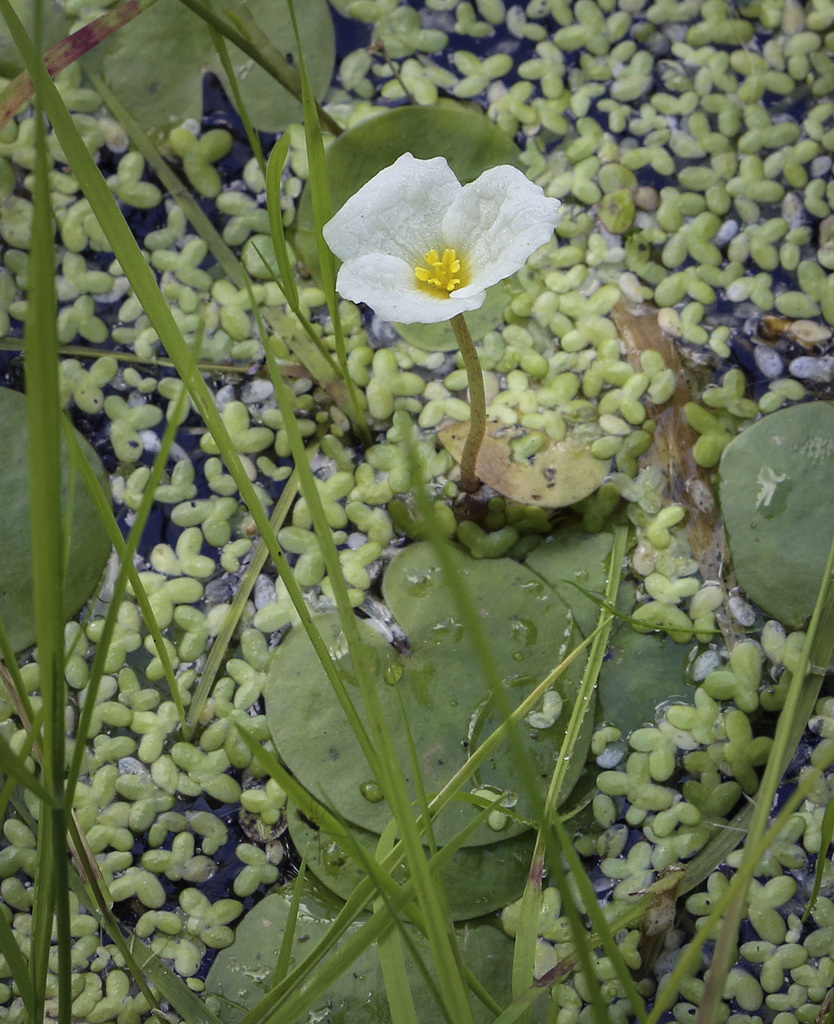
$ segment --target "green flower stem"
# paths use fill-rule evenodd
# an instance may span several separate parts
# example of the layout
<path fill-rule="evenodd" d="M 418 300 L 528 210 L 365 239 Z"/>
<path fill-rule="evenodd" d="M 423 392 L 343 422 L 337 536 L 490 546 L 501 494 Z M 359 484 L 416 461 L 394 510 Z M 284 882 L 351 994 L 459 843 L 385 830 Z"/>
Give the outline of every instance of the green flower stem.
<path fill-rule="evenodd" d="M 461 487 L 467 492 L 471 493 L 477 490 L 481 483 L 476 471 L 476 460 L 486 432 L 486 403 L 482 369 L 476 349 L 463 315 L 459 314 L 452 318 L 450 322 L 463 359 L 468 379 L 470 399 L 470 429 L 465 443 L 460 462 L 461 474 Z"/>

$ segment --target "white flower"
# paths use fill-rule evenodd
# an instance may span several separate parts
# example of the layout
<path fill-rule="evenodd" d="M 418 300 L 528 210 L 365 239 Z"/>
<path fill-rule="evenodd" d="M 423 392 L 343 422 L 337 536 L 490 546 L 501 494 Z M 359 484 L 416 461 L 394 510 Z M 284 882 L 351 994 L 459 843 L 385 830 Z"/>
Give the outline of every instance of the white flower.
<path fill-rule="evenodd" d="M 324 238 L 342 262 L 336 288 L 344 298 L 369 305 L 383 319 L 404 323 L 436 323 L 482 306 L 487 288 L 519 270 L 533 252 L 550 239 L 558 219 L 559 200 L 549 198 L 517 168 L 505 164 L 488 170 L 470 184 L 462 186 L 443 157 L 420 161 L 408 152 L 368 181 L 324 227 Z"/>

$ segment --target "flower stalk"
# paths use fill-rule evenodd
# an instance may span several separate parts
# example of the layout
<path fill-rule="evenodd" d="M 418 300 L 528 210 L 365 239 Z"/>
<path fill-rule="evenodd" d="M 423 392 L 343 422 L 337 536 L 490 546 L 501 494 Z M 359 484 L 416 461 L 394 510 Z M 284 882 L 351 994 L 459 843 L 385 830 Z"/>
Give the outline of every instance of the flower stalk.
<path fill-rule="evenodd" d="M 485 435 L 486 425 L 486 404 L 483 374 L 479 358 L 463 314 L 461 313 L 452 318 L 450 322 L 463 360 L 469 385 L 470 407 L 470 427 L 461 458 L 460 464 L 462 489 L 468 493 L 476 491 L 480 486 L 481 482 L 476 470 L 477 457 Z"/>

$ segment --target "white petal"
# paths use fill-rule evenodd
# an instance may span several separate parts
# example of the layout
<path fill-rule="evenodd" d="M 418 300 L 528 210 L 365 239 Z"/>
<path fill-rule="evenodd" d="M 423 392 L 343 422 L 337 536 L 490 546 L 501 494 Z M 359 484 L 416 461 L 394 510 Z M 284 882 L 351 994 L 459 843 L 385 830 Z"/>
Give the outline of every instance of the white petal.
<path fill-rule="evenodd" d="M 560 201 L 546 197 L 542 189 L 531 181 L 518 169 L 509 165 L 502 165 L 486 171 L 472 183 L 465 185 L 457 195 L 443 221 L 443 244 L 465 255 L 471 283 L 460 292 L 465 293 L 474 288 L 481 290 L 515 273 L 539 247 L 549 240 L 559 218 Z"/>
<path fill-rule="evenodd" d="M 441 245 L 443 217 L 462 187 L 444 157 L 420 161 L 407 152 L 390 166 L 382 170 L 353 195 L 324 227 L 324 237 L 332 251 L 344 261 L 375 252 L 397 256 L 411 263 L 412 268 L 422 263 L 425 253 Z"/>
<path fill-rule="evenodd" d="M 417 285 L 412 265 L 396 257 L 375 253 L 345 262 L 340 269 L 337 280 L 337 291 L 346 299 L 367 304 L 384 320 L 402 323 L 436 323 L 450 319 L 457 314 L 479 308 L 487 295 L 482 291 L 459 298 L 456 293 L 446 298 L 439 294 L 435 296 Z"/>

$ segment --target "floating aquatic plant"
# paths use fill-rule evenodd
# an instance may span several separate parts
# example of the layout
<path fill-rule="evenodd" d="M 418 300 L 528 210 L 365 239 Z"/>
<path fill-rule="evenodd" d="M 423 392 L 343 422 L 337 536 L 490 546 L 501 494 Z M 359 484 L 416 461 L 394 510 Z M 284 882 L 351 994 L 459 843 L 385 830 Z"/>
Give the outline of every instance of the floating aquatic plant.
<path fill-rule="evenodd" d="M 630 562 L 648 598 L 633 618 L 673 636 L 709 638 L 726 588 L 681 544 L 687 500 L 668 506 L 659 479 L 638 472 L 637 458 L 652 444 L 651 404 L 663 405 L 675 390 L 673 365 L 651 349 L 627 366 L 617 302 L 657 303 L 657 323 L 672 335 L 702 348 L 704 359 L 726 355 L 739 341 L 728 322 L 715 323 L 715 300 L 724 296 L 747 318 L 751 303 L 786 316 L 834 318 L 830 248 L 831 7 L 825 0 L 737 5 L 620 2 L 504 5 L 502 0 L 429 0 L 430 18 L 454 13 L 456 32 L 486 38 L 505 24 L 518 53 L 451 53 L 447 68 L 440 65 L 449 37 L 419 24 L 420 14 L 396 0 L 336 0 L 343 13 L 368 19 L 388 63 L 357 49 L 342 61 L 333 111 L 349 130 L 327 151 L 341 184 L 361 170 L 363 178 L 337 195 L 333 208 L 403 153 L 405 139 L 415 156 L 478 154 L 471 169 L 449 156 L 461 183 L 475 179 L 490 164 L 516 163 L 549 193 L 564 198 L 565 214 L 557 229 L 564 244 L 547 248 L 511 280 L 495 287 L 477 312 L 488 326 L 469 322 L 492 381 L 506 400 L 496 432 L 511 440 L 513 473 L 529 469 L 554 474 L 552 455 L 567 424 L 599 454 L 584 475 L 607 473 L 611 457 L 620 473 L 579 507 L 586 529 L 598 531 L 621 495 L 637 540 Z M 230 925 L 243 908 L 237 899 L 212 902 L 194 887 L 174 899 L 171 886 L 201 884 L 214 869 L 245 863 L 232 887 L 241 901 L 273 882 L 277 869 L 262 850 L 243 842 L 234 854 L 223 847 L 228 822 L 207 810 L 181 813 L 198 794 L 257 813 L 263 822 L 278 823 L 285 796 L 274 781 L 242 792 L 231 769 L 246 770 L 236 724 L 251 729 L 250 739 L 268 742 L 264 715 L 257 715 L 272 640 L 266 638 L 287 623 L 288 592 L 275 588 L 255 557 L 238 583 L 235 604 L 258 610 L 242 632 L 239 657 L 221 658 L 225 643 L 214 603 L 224 578 L 203 583 L 218 565 L 229 577 L 239 573 L 253 545 L 249 524 L 240 532 L 239 488 L 258 472 L 257 486 L 270 492 L 289 455 L 287 420 L 309 429 L 326 525 L 318 531 L 343 546 L 326 571 L 319 540 L 309 532 L 309 500 L 294 507 L 292 528 L 273 515 L 279 543 L 295 559 L 291 576 L 316 601 L 339 575 L 352 601 L 370 603 L 391 544 L 425 534 L 406 504 L 417 474 L 404 451 L 416 425 L 427 433 L 413 445 L 436 497 L 444 529 L 478 558 L 519 558 L 550 528 L 546 509 L 512 506 L 500 499 L 483 509 L 483 523 L 456 522 L 443 490 L 451 456 L 435 449 L 433 430 L 447 415 L 462 449 L 468 409 L 455 395 L 466 385 L 441 354 L 454 348 L 452 329 L 444 322 L 416 325 L 434 339 L 417 352 L 372 325 L 367 337 L 356 307 L 342 303 L 351 374 L 364 391 L 374 426 L 387 431 L 356 466 L 350 432 L 320 401 L 327 379 L 313 371 L 318 387 L 299 381 L 296 407 L 274 410 L 268 383 L 258 378 L 227 386 L 221 424 L 229 431 L 225 447 L 207 438 L 201 463 L 180 459 L 155 493 L 183 533 L 155 548 L 144 578 L 154 590 L 152 611 L 168 630 L 177 683 L 186 694 L 208 645 L 220 679 L 206 669 L 192 695 L 189 720 L 204 725 L 190 740 L 176 738 L 177 715 L 170 700 L 161 700 L 159 659 L 152 651 L 134 599 L 111 602 L 120 615 L 97 700 L 82 687 L 94 649 L 103 661 L 102 618 L 98 607 L 86 627 L 74 622 L 66 638 L 72 684 L 90 713 L 93 758 L 74 802 L 114 899 L 143 908 L 131 946 L 139 964 L 183 1019 L 223 1020 L 235 1017 L 216 995 L 203 998 L 200 977 L 208 951 L 234 939 Z M 669 861 L 687 859 L 686 891 L 719 865 L 746 826 L 740 814 L 730 817 L 743 792 L 768 810 L 773 790 L 757 790 L 771 737 L 758 734 L 756 714 L 780 710 L 802 640 L 770 621 L 755 640 L 735 644 L 729 658 L 711 646 L 691 666 L 686 646 L 635 634 L 625 620 L 614 631 L 600 675 L 598 708 L 611 724 L 597 730 L 590 744 L 601 771 L 589 810 L 564 847 L 575 846 L 600 865 L 594 888 L 623 907 Z M 705 471 L 694 481 L 685 471 L 692 499 L 710 497 L 708 470 L 720 463 L 723 510 L 739 518 L 730 532 L 733 561 L 766 563 L 771 593 L 789 572 L 810 593 L 820 581 L 740 546 L 755 521 L 761 539 L 770 527 L 780 527 L 773 551 L 798 551 L 797 536 L 831 531 L 829 518 L 809 529 L 808 504 L 793 499 L 805 487 L 824 492 L 831 461 L 805 459 L 810 472 L 801 480 L 799 459 L 783 467 L 768 446 L 780 423 L 745 429 L 756 415 L 823 389 L 831 380 L 831 356 L 809 352 L 791 360 L 792 345 L 830 340 L 831 330 L 821 323 L 790 324 L 782 340 L 766 346 L 764 324 L 754 338 L 755 362 L 770 383 L 762 396 L 749 397 L 748 381 L 740 369 L 723 376 L 700 400 L 694 461 Z M 812 1021 L 834 978 L 829 954 L 832 903 L 824 895 L 804 937 L 792 911 L 802 864 L 827 844 L 819 841 L 821 806 L 829 796 L 823 778 L 809 806 L 780 813 L 780 842 L 768 852 L 767 870 L 781 876 L 750 888 L 749 926 L 761 941 L 742 942 L 739 964 L 712 990 L 751 1014 Z M 570 937 L 553 882 L 542 890 L 542 915 L 510 908 L 502 920 L 508 932 L 519 937 L 512 980 L 500 971 L 509 966 L 509 940 L 492 929 L 497 961 L 479 949 L 469 962 L 487 975 L 486 985 L 501 977 L 511 985 L 492 994 L 502 1005 L 553 982 L 560 1024 L 586 1019 L 594 996 L 605 1003 L 595 1020 L 621 1021 L 641 1006 L 638 998 L 628 1006 L 610 971 L 620 960 L 642 973 L 646 999 L 662 978 L 661 999 L 676 1000 L 675 1019 L 689 1019 L 700 1000 L 709 1024 L 731 1013 L 701 1000 L 702 951 L 694 941 L 679 953 L 676 974 L 669 983 L 675 931 L 659 966 L 648 977 L 648 927 L 615 926 L 619 950 L 564 984 L 573 952 L 554 963 Z M 162 277 L 166 300 L 190 345 L 197 336 L 213 360 L 260 360 L 254 313 L 268 312 L 271 339 L 284 359 L 304 362 L 292 335 L 295 325 L 270 281 L 250 292 L 221 259 L 228 280 L 215 280 L 204 241 L 187 234 L 185 217 L 167 210 L 167 224 L 142 240 L 142 254 Z M 108 250 L 85 201 L 59 203 L 62 308 L 58 341 L 69 342 L 78 334 L 93 346 L 112 339 L 138 361 L 152 359 L 160 343 L 139 301 L 131 294 L 119 310 L 119 324 L 108 338 L 104 306 L 119 296 L 125 248 L 108 264 Z M 77 415 L 102 412 L 110 423 L 108 442 L 126 471 L 113 481 L 118 503 L 135 511 L 145 489 L 148 508 L 157 487 L 147 464 L 162 400 L 172 401 L 183 382 L 176 376 L 159 378 L 160 363 L 148 372 L 127 366 L 117 374 L 115 357 L 107 354 L 87 370 L 63 360 L 62 386 Z M 45 956 L 27 973 L 6 921 L 24 949 L 45 949 L 52 922 L 43 913 L 31 919 L 33 870 L 48 865 L 52 847 L 13 812 L 5 818 L 0 946 L 10 971 L 0 983 L 0 1005 L 18 1021 L 30 988 L 43 992 L 52 980 Z M 263 186 L 254 158 L 232 189 L 222 189 L 234 159 L 221 163 L 234 133 L 178 128 L 167 137 L 185 175 L 203 197 L 217 195 L 228 246 L 246 245 L 245 269 L 263 276 Z M 51 261 L 28 260 L 31 118 L 4 133 L 0 187 L 7 196 L 1 219 L 0 322 L 22 321 L 29 274 Z M 135 1024 L 153 1005 L 100 945 L 88 912 L 73 902 L 73 1017 Z M 242 924 L 240 952 L 227 984 L 206 987 L 233 1002 L 249 1004 L 241 978 L 270 987 L 292 957 L 302 959 L 315 940 L 316 925 L 305 918 L 306 890 L 294 946 L 292 906 L 275 909 L 275 899 L 254 909 L 251 947 Z M 91 152 L 102 150 L 105 133 L 119 154 L 119 126 L 87 113 L 98 106 L 79 70 L 59 82 Z M 144 163 L 136 151 L 120 159 L 110 185 L 125 208 L 150 209 L 178 189 L 144 180 Z M 389 988 L 393 1004 L 413 986 L 358 962 L 343 978 L 360 989 L 359 1018 L 387 1013 L 382 988 Z M 561 546 L 562 528 L 525 563 L 561 594 L 553 576 L 601 589 L 584 577 L 588 553 L 573 564 Z M 725 866 L 709 877 L 709 893 L 691 892 L 686 909 L 698 923 L 692 930 L 699 943 L 717 926 L 720 903 L 732 882 Z M 275 214 L 288 220 L 308 169 L 297 127 L 287 133 L 284 153 L 289 152 Z M 339 992 L 300 985 L 301 975 L 259 1011 L 292 1019 L 289 1001 L 339 1013 Z M 384 102 L 407 90 L 418 103 L 436 104 L 438 88 L 461 99 L 477 97 L 488 112 L 474 106 L 403 108 L 366 119 L 376 77 Z M 309 871 L 327 873 L 343 854 L 289 809 L 294 840 L 308 846 Z M 318 289 L 299 280 L 302 316 L 331 343 Z M 11 709 L 2 734 L 11 747 L 6 763 L 24 765 L 29 738 Z M 821 701 L 813 728 L 824 741 L 813 748 L 815 766 L 830 750 L 831 708 Z M 132 74 L 118 81 L 159 83 L 158 68 L 140 66 L 130 46 L 120 48 Z M 416 254 L 412 269 L 422 266 L 426 279 L 452 273 L 455 261 L 432 241 L 439 270 Z M 521 503 L 535 502 L 543 493 L 535 474 L 512 488 L 492 485 Z M 278 114 L 272 90 L 262 90 L 249 119 L 260 125 Z M 551 692 L 525 721 L 546 730 L 560 695 Z M 373 169 L 354 157 L 351 144 L 372 135 Z M 421 665 L 420 654 L 393 660 L 403 684 Z M 287 234 L 316 275 L 300 240 L 303 202 Z M 693 857 L 711 832 L 722 832 L 728 845 Z M 50 181 L 58 196 L 75 185 L 57 164 Z M 349 896 L 361 868 L 351 863 L 338 876 Z M 393 930 L 378 926 L 380 959 L 389 958 Z M 790 618 L 744 579 L 752 597 L 779 617 Z M 418 1020 L 438 1015 L 413 987 Z M 247 465 L 234 481 L 226 469 L 238 451 Z M 82 717 L 73 737 L 76 755 L 86 750 Z M 798 736 L 814 702 L 784 718 L 795 718 Z M 790 111 L 767 109 L 777 93 L 791 99 Z M 148 103 L 181 95 L 173 89 L 152 89 Z M 381 888 L 399 913 L 405 892 Z M 498 849 L 511 855 L 515 840 L 460 851 Z M 655 452 L 671 417 L 658 415 Z M 134 863 L 137 841 L 147 836 L 151 848 Z M 35 662 L 23 667 L 25 684 L 32 693 Z M 580 590 L 568 602 L 581 627 Z M 459 867 L 484 898 L 475 869 Z M 478 460 L 485 483 L 489 435 Z M 748 854 L 752 866 L 769 844 L 759 843 Z M 573 950 L 587 946 L 584 930 L 573 934 Z M 317 30 L 327 11 L 308 7 Z M 756 623 L 755 609 L 743 602 L 744 622 Z M 213 412 L 207 388 L 195 405 Z M 808 113 L 800 127 L 793 96 Z M 292 458 L 308 464 L 299 439 Z M 302 642 L 289 636 L 282 659 Z M 384 639 L 374 634 L 368 645 L 374 655 Z M 383 838 L 365 829 L 372 848 Z M 822 563 L 814 550 L 810 560 L 820 574 Z M 414 121 L 431 125 L 419 138 Z M 183 69 L 168 62 L 178 84 Z"/>
<path fill-rule="evenodd" d="M 470 431 L 461 455 L 462 487 L 473 492 L 479 485 L 475 463 L 486 430 L 486 403 L 480 361 L 462 314 L 481 307 L 489 287 L 517 272 L 534 252 L 549 240 L 558 221 L 560 201 L 549 198 L 517 168 L 505 164 L 486 171 L 473 182 L 462 186 L 444 158 L 418 160 L 408 152 L 365 184 L 324 227 L 325 240 L 342 262 L 336 286 L 342 297 L 368 304 L 384 319 L 409 323 L 451 322 L 467 370 L 471 407 Z"/>
<path fill-rule="evenodd" d="M 368 304 L 384 319 L 406 323 L 437 323 L 482 306 L 488 288 L 519 270 L 533 252 L 550 239 L 558 221 L 560 201 L 549 198 L 517 168 L 507 165 L 486 170 L 475 181 L 462 186 L 444 157 L 421 161 L 408 152 L 389 167 L 381 171 L 347 201 L 324 229 L 325 240 L 343 262 L 336 284 L 343 297 Z"/>
<path fill-rule="evenodd" d="M 834 470 L 834 403 L 814 402 L 781 410 L 752 425 L 728 444 L 719 464 L 720 484 L 719 495 L 737 577 L 747 592 L 763 609 L 789 626 L 802 627 L 812 613 L 827 557 L 827 543 L 834 530 L 834 512 L 830 500 Z"/>

